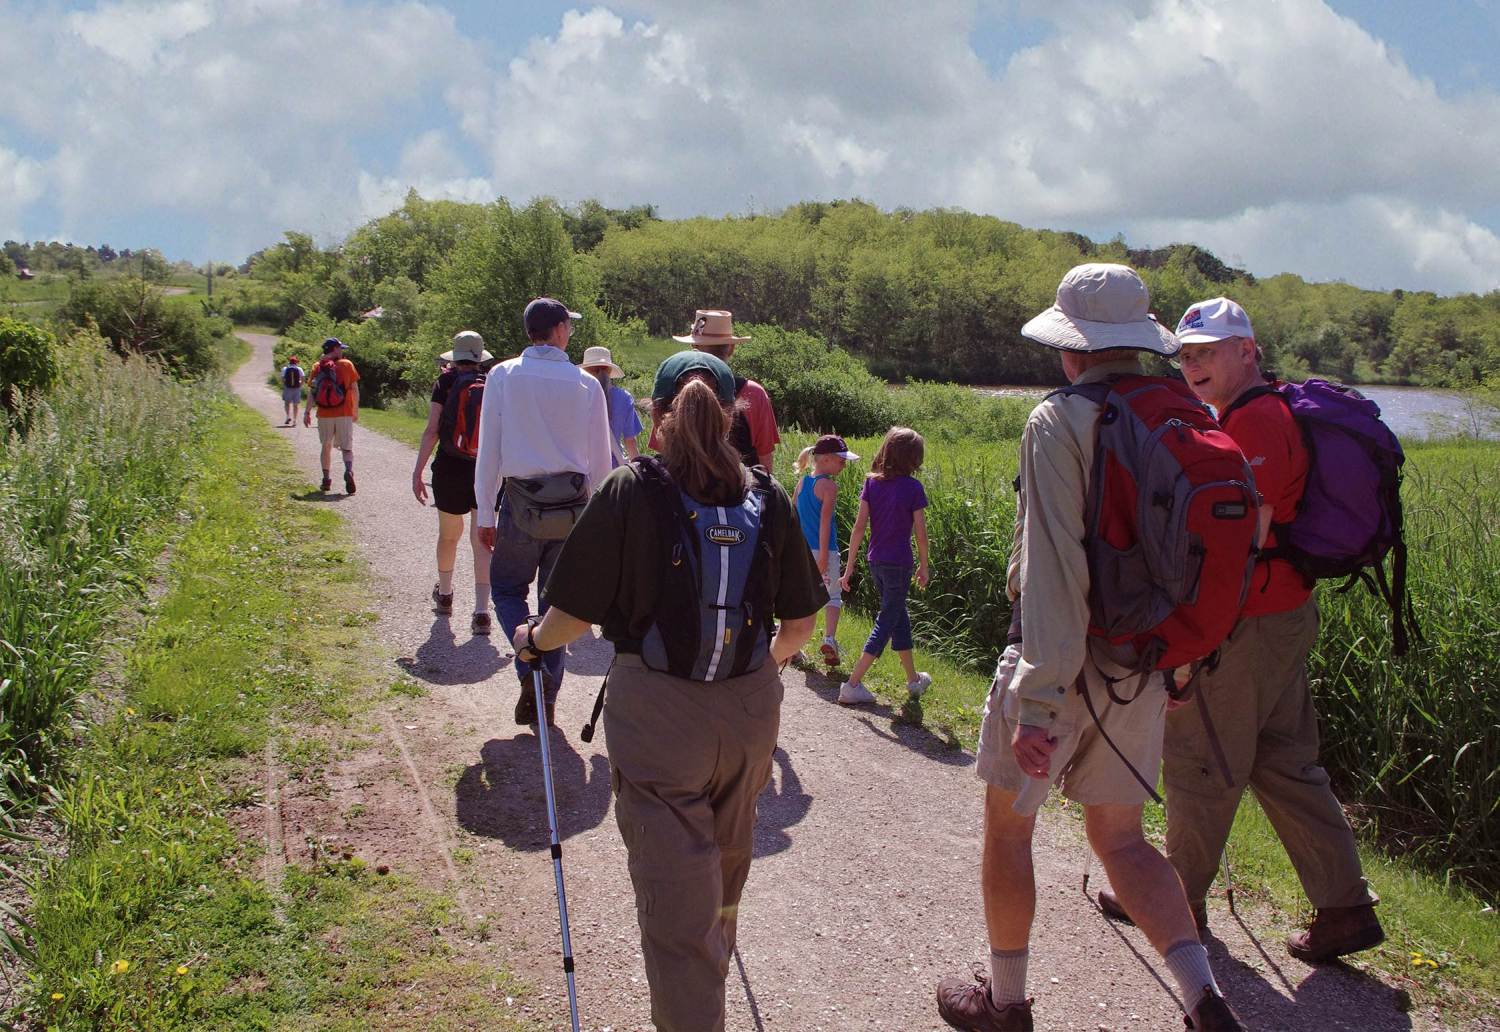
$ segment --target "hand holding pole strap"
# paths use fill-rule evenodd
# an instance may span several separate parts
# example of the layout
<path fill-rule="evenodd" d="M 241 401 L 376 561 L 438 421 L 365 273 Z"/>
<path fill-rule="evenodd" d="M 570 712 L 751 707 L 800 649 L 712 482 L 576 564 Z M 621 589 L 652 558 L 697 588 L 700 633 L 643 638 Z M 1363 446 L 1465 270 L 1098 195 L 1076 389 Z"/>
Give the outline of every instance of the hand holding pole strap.
<path fill-rule="evenodd" d="M 528 616 L 526 622 L 527 631 L 526 644 L 523 648 L 517 650 L 517 658 L 528 663 L 536 663 L 542 659 L 542 651 L 535 646 L 535 635 L 542 619 L 537 616 Z"/>

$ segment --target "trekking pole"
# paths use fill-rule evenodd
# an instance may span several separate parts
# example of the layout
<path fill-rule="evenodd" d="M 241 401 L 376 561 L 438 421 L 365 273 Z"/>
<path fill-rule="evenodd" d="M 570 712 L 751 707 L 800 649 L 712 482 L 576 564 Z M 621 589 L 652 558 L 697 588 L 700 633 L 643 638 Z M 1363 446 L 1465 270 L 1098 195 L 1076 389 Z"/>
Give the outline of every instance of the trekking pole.
<path fill-rule="evenodd" d="M 1222 869 L 1226 892 L 1227 901 L 1231 914 L 1238 916 L 1235 908 L 1234 893 L 1228 854 L 1227 842 L 1222 853 Z"/>
<path fill-rule="evenodd" d="M 572 1032 L 580 1030 L 573 959 L 563 875 L 557 811 L 554 792 L 549 740 L 550 730 L 547 723 L 540 655 L 533 668 L 533 683 L 546 799 L 563 951 L 563 967 L 566 975 Z"/>

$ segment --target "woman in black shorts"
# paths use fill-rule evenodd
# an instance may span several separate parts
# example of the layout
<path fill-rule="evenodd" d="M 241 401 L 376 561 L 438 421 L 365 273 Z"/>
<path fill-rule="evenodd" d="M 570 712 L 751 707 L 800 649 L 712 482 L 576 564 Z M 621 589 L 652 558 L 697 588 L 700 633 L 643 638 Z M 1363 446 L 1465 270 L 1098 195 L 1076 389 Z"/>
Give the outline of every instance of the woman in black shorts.
<path fill-rule="evenodd" d="M 431 455 L 431 496 L 438 513 L 438 538 L 436 550 L 438 580 L 431 593 L 435 612 L 442 615 L 452 614 L 454 597 L 453 578 L 458 543 L 464 532 L 464 516 L 470 515 L 470 542 L 474 560 L 474 607 L 470 630 L 477 635 L 488 635 L 491 631 L 489 568 L 489 552 L 479 543 L 472 515 L 476 507 L 474 491 L 475 462 L 454 444 L 463 431 L 455 422 L 464 388 L 483 382 L 483 369 L 494 357 L 485 349 L 482 337 L 474 331 L 462 331 L 453 338 L 453 349 L 439 357 L 445 367 L 432 388 L 427 425 L 423 433 L 412 478 L 412 491 L 419 504 L 428 504 L 428 488 L 422 475 Z"/>

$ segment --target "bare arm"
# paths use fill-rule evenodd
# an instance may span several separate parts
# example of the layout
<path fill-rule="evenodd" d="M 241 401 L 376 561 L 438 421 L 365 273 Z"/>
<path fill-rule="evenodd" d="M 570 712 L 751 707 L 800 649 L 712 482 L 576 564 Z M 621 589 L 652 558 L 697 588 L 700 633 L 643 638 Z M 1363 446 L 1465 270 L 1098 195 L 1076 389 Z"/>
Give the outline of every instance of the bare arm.
<path fill-rule="evenodd" d="M 829 553 L 833 546 L 833 525 L 836 508 L 837 486 L 833 480 L 818 480 L 814 486 L 815 493 L 821 504 L 820 512 L 819 545 L 816 557 L 819 574 L 826 575 L 829 563 Z"/>
<path fill-rule="evenodd" d="M 757 453 L 757 457 L 761 466 L 768 472 L 772 471 L 773 467 L 774 451 L 763 452 Z"/>
<path fill-rule="evenodd" d="M 916 579 L 919 586 L 924 589 L 928 586 L 930 575 L 929 569 L 928 542 L 924 511 L 919 509 L 913 513 L 914 520 L 913 525 L 916 541 L 918 557 L 918 565 L 916 573 Z"/>
<path fill-rule="evenodd" d="M 851 531 L 849 549 L 849 560 L 845 567 L 845 571 L 841 580 L 841 585 L 844 590 L 849 590 L 853 572 L 857 562 L 859 551 L 869 519 L 869 507 L 867 502 L 861 499 L 855 523 Z"/>
<path fill-rule="evenodd" d="M 773 660 L 780 666 L 789 661 L 811 637 L 815 624 L 815 615 L 793 619 L 784 619 L 779 621 L 777 631 L 770 645 L 770 653 Z"/>
<path fill-rule="evenodd" d="M 623 437 L 623 446 L 628 458 L 637 458 L 640 454 L 636 436 Z"/>
<path fill-rule="evenodd" d="M 353 401 L 352 420 L 357 422 L 359 417 L 360 395 L 359 387 L 357 381 L 350 386 L 349 393 Z"/>
<path fill-rule="evenodd" d="M 412 491 L 419 504 L 426 504 L 428 490 L 422 476 L 429 459 L 438 442 L 438 427 L 444 406 L 434 402 L 429 403 L 429 417 L 420 442 L 416 461 L 412 476 Z"/>
<path fill-rule="evenodd" d="M 550 608 L 537 627 L 533 638 L 529 625 L 523 623 L 518 627 L 511 643 L 519 656 L 526 648 L 535 651 L 550 651 L 564 647 L 583 635 L 592 627 L 590 623 L 573 616 L 554 606 Z M 523 656 L 528 662 L 531 658 Z"/>

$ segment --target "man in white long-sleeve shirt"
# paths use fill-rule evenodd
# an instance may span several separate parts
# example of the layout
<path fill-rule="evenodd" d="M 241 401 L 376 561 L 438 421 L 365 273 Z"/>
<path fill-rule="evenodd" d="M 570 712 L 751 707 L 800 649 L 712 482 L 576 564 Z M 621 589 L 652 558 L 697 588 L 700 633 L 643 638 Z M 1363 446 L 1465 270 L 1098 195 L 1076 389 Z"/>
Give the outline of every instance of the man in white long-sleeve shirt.
<path fill-rule="evenodd" d="M 571 333 L 571 321 L 581 317 L 556 300 L 542 297 L 529 302 L 522 317 L 530 344 L 519 357 L 497 364 L 488 374 L 483 396 L 475 477 L 478 533 L 481 543 L 492 550 L 490 580 L 496 613 L 508 640 L 529 616 L 528 592 L 533 579 L 544 585 L 564 541 L 538 539 L 523 531 L 498 493 L 505 477 L 532 478 L 571 473 L 583 475 L 589 493 L 610 473 L 612 467 L 606 401 L 597 379 L 570 363 L 566 351 Z M 530 682 L 532 666 L 518 657 L 514 663 L 522 687 L 515 711 L 516 723 L 523 725 L 539 722 Z M 555 701 L 563 678 L 563 655 L 560 649 L 543 660 L 547 724 L 552 724 Z M 539 616 L 548 608 L 541 602 Z"/>

